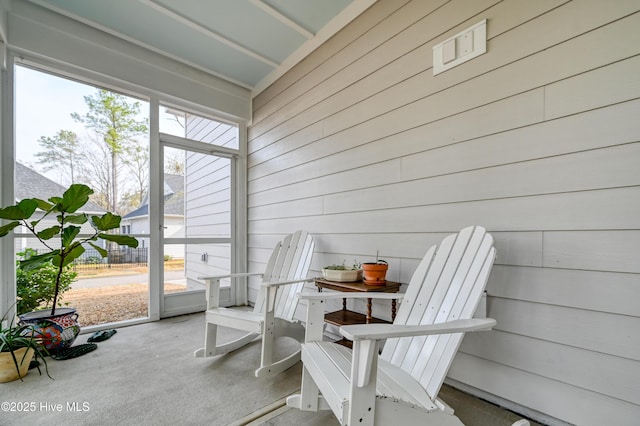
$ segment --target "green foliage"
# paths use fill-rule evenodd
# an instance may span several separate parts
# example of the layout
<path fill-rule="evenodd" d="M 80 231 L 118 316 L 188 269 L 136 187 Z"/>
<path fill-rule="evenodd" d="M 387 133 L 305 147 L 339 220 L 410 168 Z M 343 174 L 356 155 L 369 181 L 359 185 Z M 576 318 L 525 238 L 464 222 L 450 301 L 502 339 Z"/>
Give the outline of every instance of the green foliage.
<path fill-rule="evenodd" d="M 349 266 L 345 266 L 345 261 L 340 265 L 335 264 L 327 266 L 326 266 L 322 269 L 333 270 L 356 270 L 360 269 L 361 265 L 358 261 L 354 259 L 354 261 L 353 265 Z"/>
<path fill-rule="evenodd" d="M 101 90 L 94 94 L 83 98 L 89 111 L 82 115 L 73 112 L 71 116 L 76 122 L 81 123 L 89 130 L 93 131 L 98 140 L 102 141 L 101 147 L 106 157 L 93 173 L 98 179 L 96 183 L 103 182 L 105 177 L 109 181 L 104 188 L 100 186 L 101 193 L 99 198 L 104 202 L 103 206 L 116 212 L 120 198 L 119 185 L 119 178 L 122 164 L 128 166 L 139 186 L 141 198 L 146 185 L 147 175 L 148 154 L 146 149 L 137 142 L 136 138 L 148 136 L 148 120 L 139 120 L 141 102 L 132 102 L 125 96 L 105 90 Z"/>
<path fill-rule="evenodd" d="M 102 263 L 101 257 L 99 256 L 86 256 L 86 257 L 79 259 L 78 258 L 78 262 L 86 264 L 98 264 Z"/>
<path fill-rule="evenodd" d="M 334 265 L 329 265 L 324 267 L 324 269 L 331 270 L 345 270 L 348 268 L 344 265 L 340 265 L 332 264 Z"/>
<path fill-rule="evenodd" d="M 74 214 L 88 202 L 93 190 L 82 184 L 73 184 L 59 197 L 50 197 L 48 202 L 35 198 L 22 200 L 18 204 L 0 209 L 0 219 L 7 219 L 13 222 L 0 227 L 0 238 L 17 226 L 23 225 L 48 249 L 45 253 L 31 256 L 19 261 L 19 268 L 25 271 L 33 271 L 42 267 L 47 264 L 51 264 L 56 267 L 54 296 L 52 303 L 52 315 L 54 314 L 63 279 L 64 269 L 85 252 L 83 244 L 91 244 L 102 256 L 106 256 L 106 251 L 93 244 L 100 239 L 135 248 L 139 242 L 134 238 L 129 236 L 109 234 L 105 232 L 119 228 L 121 217 L 108 212 L 100 216 L 91 216 L 90 223 L 94 232 L 86 237 L 79 237 L 81 228 L 77 225 L 87 222 L 90 218 L 84 213 Z M 56 215 L 56 219 L 59 225 L 40 230 L 36 228 L 48 215 Z M 28 221 L 35 212 L 37 207 L 43 211 L 43 215 L 39 220 Z M 57 245 L 50 242 L 55 236 Z"/>
<path fill-rule="evenodd" d="M 43 150 L 35 154 L 38 159 L 37 163 L 43 165 L 43 170 L 48 171 L 56 169 L 60 169 L 66 171 L 71 182 L 74 183 L 77 172 L 76 164 L 81 163 L 82 155 L 80 147 L 80 143 L 77 136 L 73 131 L 65 130 L 59 130 L 55 136 L 51 137 L 42 136 L 37 142 Z"/>
<path fill-rule="evenodd" d="M 42 264 L 39 268 L 31 270 L 26 270 L 20 267 L 20 260 L 17 261 L 16 276 L 17 294 L 18 298 L 17 305 L 17 312 L 19 315 L 39 308 L 51 308 L 55 292 L 56 276 L 59 270 L 50 262 Z M 77 275 L 69 266 L 64 268 L 63 272 L 60 279 L 59 294 L 60 296 L 70 289 L 72 282 L 76 279 Z M 37 254 L 36 250 L 29 248 L 17 254 L 21 260 L 29 258 Z M 58 306 L 63 306 L 59 299 Z"/>
<path fill-rule="evenodd" d="M 105 90 L 101 90 L 92 96 L 85 96 L 84 99 L 89 111 L 83 116 L 76 113 L 72 114 L 73 119 L 96 131 L 113 152 L 120 153 L 125 150 L 124 143 L 131 141 L 137 135 L 146 134 L 148 128 L 146 120 L 137 120 L 140 109 L 140 102 L 129 103 L 127 97 Z"/>

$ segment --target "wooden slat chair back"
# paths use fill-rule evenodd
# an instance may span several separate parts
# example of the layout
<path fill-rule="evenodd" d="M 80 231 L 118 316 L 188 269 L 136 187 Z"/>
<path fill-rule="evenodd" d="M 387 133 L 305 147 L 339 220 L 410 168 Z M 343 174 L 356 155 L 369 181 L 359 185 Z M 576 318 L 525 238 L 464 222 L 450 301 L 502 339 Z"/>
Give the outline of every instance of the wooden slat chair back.
<path fill-rule="evenodd" d="M 448 236 L 438 245 L 431 248 L 426 254 L 413 275 L 394 323 L 398 325 L 417 325 L 436 324 L 454 320 L 472 318 L 482 298 L 495 255 L 492 236 L 481 227 L 469 227 L 456 234 Z M 421 383 L 433 400 L 438 393 L 465 333 L 418 336 L 387 339 L 380 358 L 400 367 Z"/>
<path fill-rule="evenodd" d="M 285 237 L 273 250 L 262 277 L 262 282 L 281 282 L 290 281 L 306 277 L 309 270 L 314 249 L 314 242 L 310 234 L 301 230 Z M 274 316 L 293 322 L 298 303 L 298 293 L 303 289 L 305 282 L 301 281 L 279 288 L 274 302 Z M 259 313 L 264 312 L 267 298 L 267 288 L 261 286 L 254 307 L 254 312 Z"/>
<path fill-rule="evenodd" d="M 262 338 L 260 367 L 254 372 L 257 377 L 281 372 L 295 364 L 300 358 L 300 349 L 286 357 L 277 361 L 273 360 L 274 346 L 278 337 L 290 337 L 301 343 L 304 339 L 304 326 L 295 317 L 299 294 L 305 283 L 314 280 L 307 277 L 314 249 L 313 237 L 307 231 L 298 231 L 287 236 L 275 246 L 264 273 L 257 274 L 247 273 L 208 277 L 200 277 L 206 284 L 207 309 L 205 314 L 206 326 L 204 347 L 195 351 L 194 355 L 198 357 L 208 357 L 227 353 L 244 346 L 258 337 Z M 256 275 L 263 277 L 253 311 L 219 307 L 220 279 L 231 278 L 232 285 L 238 285 L 237 279 Z M 246 331 L 242 337 L 226 343 L 217 343 L 218 325 Z"/>
<path fill-rule="evenodd" d="M 462 425 L 451 408 L 437 399 L 437 395 L 460 344 L 465 332 L 491 329 L 496 320 L 472 318 L 482 298 L 495 257 L 492 237 L 480 226 L 466 228 L 445 238 L 441 243 L 429 249 L 413 274 L 393 324 L 373 324 L 342 326 L 339 333 L 353 341 L 353 350 L 323 340 L 322 329 L 318 324 L 324 314 L 325 299 L 363 297 L 358 293 L 305 293 L 301 296 L 308 300 L 307 334 L 302 349 L 303 370 L 301 394 L 288 397 L 287 405 L 305 410 L 331 409 L 342 425 L 430 424 L 435 425 Z M 396 294 L 366 293 L 366 297 L 385 299 L 398 298 Z M 385 340 L 383 352 L 378 357 L 378 342 Z"/>

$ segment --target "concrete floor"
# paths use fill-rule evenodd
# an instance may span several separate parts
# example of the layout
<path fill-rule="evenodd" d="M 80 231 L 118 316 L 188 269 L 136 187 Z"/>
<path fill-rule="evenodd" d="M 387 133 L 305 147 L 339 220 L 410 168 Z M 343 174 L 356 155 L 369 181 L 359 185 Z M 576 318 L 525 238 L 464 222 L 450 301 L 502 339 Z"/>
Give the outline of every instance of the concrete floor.
<path fill-rule="evenodd" d="M 15 409 L 0 411 L 0 424 L 27 426 L 44 424 L 105 425 L 249 425 L 339 425 L 331 412 L 304 412 L 286 407 L 284 403 L 287 396 L 300 390 L 301 363 L 273 378 L 255 378 L 253 372 L 259 362 L 260 342 L 254 342 L 231 354 L 212 358 L 194 358 L 193 351 L 201 346 L 204 333 L 204 315 L 199 313 L 119 329 L 112 338 L 98 344 L 98 349 L 80 357 L 66 361 L 47 360 L 52 380 L 33 369 L 24 380 L 0 384 L 0 403 L 7 403 Z M 441 398 L 456 410 L 456 414 L 467 426 L 493 426 L 510 425 L 522 417 L 446 386 L 441 391 Z M 238 334 L 236 330 L 220 329 L 220 339 L 230 339 Z M 293 350 L 296 346 L 285 338 L 281 356 Z M 88 335 L 80 335 L 75 344 L 85 343 Z"/>

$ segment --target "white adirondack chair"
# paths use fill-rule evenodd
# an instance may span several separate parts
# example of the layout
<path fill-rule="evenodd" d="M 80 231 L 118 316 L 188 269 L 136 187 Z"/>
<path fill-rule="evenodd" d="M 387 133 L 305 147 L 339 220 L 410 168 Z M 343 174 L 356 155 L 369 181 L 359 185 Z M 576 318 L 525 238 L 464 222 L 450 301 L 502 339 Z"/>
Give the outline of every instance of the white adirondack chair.
<path fill-rule="evenodd" d="M 243 273 L 220 276 L 198 277 L 205 281 L 207 303 L 205 340 L 204 347 L 195 351 L 195 357 L 208 357 L 230 352 L 243 346 L 260 336 L 262 337 L 261 361 L 260 366 L 255 372 L 256 377 L 279 373 L 294 365 L 300 358 L 300 350 L 284 358 L 274 362 L 273 355 L 275 339 L 283 336 L 292 337 L 300 342 L 304 341 L 304 327 L 294 316 L 298 301 L 298 295 L 305 283 L 314 280 L 307 277 L 314 249 L 314 243 L 311 235 L 304 231 L 296 231 L 277 244 L 268 262 L 264 273 Z M 253 311 L 220 307 L 219 301 L 220 279 L 231 277 L 231 284 L 235 285 L 235 279 L 256 275 L 262 277 L 261 287 Z M 222 344 L 217 343 L 217 326 L 224 326 L 248 332 L 238 339 Z"/>
<path fill-rule="evenodd" d="M 304 410 L 331 409 L 342 425 L 462 425 L 451 408 L 436 398 L 465 332 L 491 329 L 496 320 L 472 318 L 482 298 L 495 256 L 492 237 L 482 227 L 469 227 L 444 239 L 440 244 L 430 248 L 417 268 L 408 286 L 398 313 L 393 324 L 369 324 L 344 326 L 339 330 L 343 336 L 353 341 L 353 351 L 337 343 L 323 342 L 323 322 L 325 299 L 363 297 L 362 293 L 303 293 L 300 297 L 308 299 L 308 314 L 305 342 L 302 346 L 303 369 L 301 393 L 287 398 L 287 405 Z M 383 293 L 366 293 L 366 298 L 395 299 L 403 295 Z M 377 342 L 387 339 L 380 356 Z"/>

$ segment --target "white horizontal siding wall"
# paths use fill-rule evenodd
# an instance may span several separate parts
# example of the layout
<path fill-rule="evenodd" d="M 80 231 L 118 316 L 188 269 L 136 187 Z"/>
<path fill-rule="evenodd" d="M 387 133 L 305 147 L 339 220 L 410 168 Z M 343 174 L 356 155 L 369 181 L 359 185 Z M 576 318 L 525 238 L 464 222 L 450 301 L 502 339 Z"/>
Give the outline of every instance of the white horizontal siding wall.
<path fill-rule="evenodd" d="M 640 5 L 639 1 L 491 0 L 381 0 L 256 98 L 248 148 L 249 259 L 252 270 L 262 270 L 274 243 L 288 232 L 303 228 L 314 234 L 317 246 L 312 269 L 316 274 L 324 264 L 370 260 L 378 251 L 390 264 L 389 279 L 407 282 L 427 248 L 447 234 L 473 224 L 483 225 L 495 236 L 498 256 L 488 287 L 488 314 L 497 320 L 496 331 L 467 336 L 450 372 L 451 382 L 477 389 L 558 421 L 586 425 L 633 425 L 640 421 L 640 69 Z M 432 46 L 484 19 L 488 20 L 487 53 L 434 77 L 432 70 Z"/>

